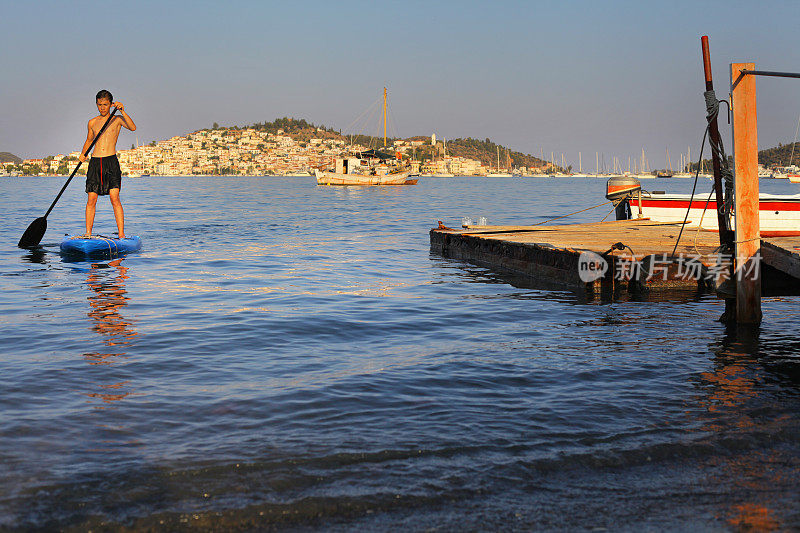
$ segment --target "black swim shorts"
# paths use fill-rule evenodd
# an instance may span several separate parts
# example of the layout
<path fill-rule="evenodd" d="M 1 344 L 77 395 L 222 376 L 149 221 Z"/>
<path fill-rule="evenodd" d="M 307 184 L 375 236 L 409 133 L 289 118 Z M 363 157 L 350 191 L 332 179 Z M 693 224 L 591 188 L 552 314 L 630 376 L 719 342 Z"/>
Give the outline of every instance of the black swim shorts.
<path fill-rule="evenodd" d="M 121 170 L 117 156 L 116 154 L 104 157 L 93 157 L 90 159 L 86 177 L 86 193 L 94 192 L 99 195 L 108 195 L 110 189 L 116 188 L 121 190 Z"/>

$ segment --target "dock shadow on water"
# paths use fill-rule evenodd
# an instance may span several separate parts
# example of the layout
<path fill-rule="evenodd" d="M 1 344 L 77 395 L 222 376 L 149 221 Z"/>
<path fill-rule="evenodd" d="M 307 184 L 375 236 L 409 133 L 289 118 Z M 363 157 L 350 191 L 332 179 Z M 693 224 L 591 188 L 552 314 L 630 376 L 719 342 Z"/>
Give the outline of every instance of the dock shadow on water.
<path fill-rule="evenodd" d="M 761 330 L 728 330 L 717 321 L 725 304 L 712 296 L 695 294 L 661 300 L 587 301 L 569 291 L 529 284 L 525 279 L 428 253 L 431 215 L 461 204 L 500 223 L 545 210 L 542 206 L 577 185 L 540 180 L 533 196 L 524 180 L 431 180 L 392 191 L 318 189 L 300 179 L 169 179 L 175 209 L 164 209 L 164 188 L 130 192 L 130 226 L 138 230 L 158 216 L 160 227 L 140 232 L 147 245 L 142 254 L 111 262 L 67 263 L 46 244 L 39 255 L 0 250 L 0 290 L 6 299 L 0 325 L 5 346 L 0 368 L 0 530 L 369 530 L 792 530 L 800 527 L 798 477 L 800 473 L 800 343 L 794 334 L 800 315 L 795 297 L 765 298 Z M 229 190 L 238 191 L 236 221 L 221 214 Z M 188 237 L 190 246 L 176 247 L 171 236 Z"/>

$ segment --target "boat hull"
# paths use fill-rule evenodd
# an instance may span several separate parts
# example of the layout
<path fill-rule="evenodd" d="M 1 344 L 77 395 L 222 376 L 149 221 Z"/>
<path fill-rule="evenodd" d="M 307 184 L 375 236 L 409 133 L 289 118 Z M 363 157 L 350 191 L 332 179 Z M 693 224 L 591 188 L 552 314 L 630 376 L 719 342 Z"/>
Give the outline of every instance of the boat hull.
<path fill-rule="evenodd" d="M 339 173 L 316 170 L 316 179 L 318 185 L 331 185 L 346 186 L 350 185 L 361 186 L 386 185 L 405 185 L 407 181 L 413 181 L 408 179 L 410 172 L 406 171 L 381 175 L 339 174 Z"/>
<path fill-rule="evenodd" d="M 712 231 L 719 231 L 716 210 L 717 206 L 713 195 L 706 206 L 707 195 L 695 196 L 690 205 L 690 194 L 651 194 L 649 196 L 641 195 L 642 216 L 651 220 L 662 222 L 678 223 L 683 222 L 689 207 L 687 227 L 699 227 Z M 775 195 L 761 194 L 759 205 L 760 235 L 766 237 L 791 236 L 800 236 L 800 195 Z M 636 216 L 639 211 L 639 198 L 633 197 L 629 200 L 632 213 Z"/>

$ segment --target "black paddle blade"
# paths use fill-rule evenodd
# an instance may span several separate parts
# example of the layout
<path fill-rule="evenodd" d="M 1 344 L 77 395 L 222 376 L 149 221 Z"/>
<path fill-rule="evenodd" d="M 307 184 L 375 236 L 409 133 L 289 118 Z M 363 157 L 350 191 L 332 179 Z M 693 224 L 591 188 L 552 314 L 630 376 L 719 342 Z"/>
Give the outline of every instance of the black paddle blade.
<path fill-rule="evenodd" d="M 31 248 L 39 245 L 47 229 L 47 219 L 44 217 L 39 217 L 30 224 L 22 236 L 18 244 L 18 247 L 23 248 Z"/>

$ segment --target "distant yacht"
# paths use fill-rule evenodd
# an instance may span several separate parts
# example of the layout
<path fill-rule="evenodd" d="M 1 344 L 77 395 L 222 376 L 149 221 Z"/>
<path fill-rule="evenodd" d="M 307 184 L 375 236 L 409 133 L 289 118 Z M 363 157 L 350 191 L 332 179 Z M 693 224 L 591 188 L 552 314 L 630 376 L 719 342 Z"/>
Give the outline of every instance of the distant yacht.
<path fill-rule="evenodd" d="M 767 168 L 760 164 L 759 163 L 757 173 L 759 178 L 765 179 L 766 178 L 772 178 L 772 174 L 771 170 Z"/>
<path fill-rule="evenodd" d="M 489 170 L 486 177 L 514 177 L 510 172 L 501 171 L 499 166 L 500 162 L 499 157 L 499 146 L 497 146 L 497 168 L 493 171 Z"/>

